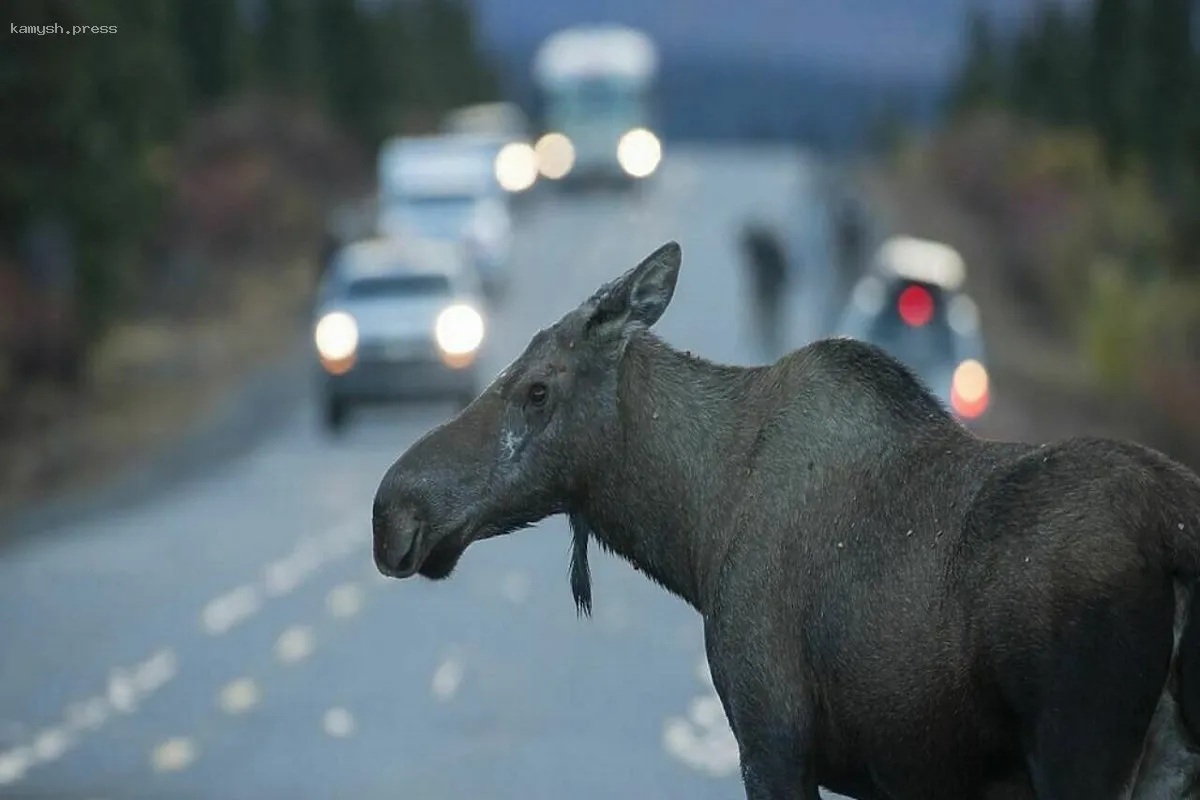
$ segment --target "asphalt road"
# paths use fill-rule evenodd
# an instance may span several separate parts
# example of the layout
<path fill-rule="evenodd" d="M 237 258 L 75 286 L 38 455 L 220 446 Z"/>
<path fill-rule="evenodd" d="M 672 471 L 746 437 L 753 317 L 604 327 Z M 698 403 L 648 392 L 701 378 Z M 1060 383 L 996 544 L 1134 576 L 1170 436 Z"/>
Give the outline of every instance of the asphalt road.
<path fill-rule="evenodd" d="M 577 619 L 567 580 L 569 538 L 562 519 L 473 547 L 450 582 L 385 581 L 372 566 L 369 506 L 380 477 L 396 455 L 452 410 L 436 405 L 361 414 L 342 441 L 330 441 L 317 429 L 313 407 L 306 402 L 265 443 L 234 463 L 119 514 L 72 524 L 5 548 L 0 562 L 0 796 L 27 798 L 217 798 L 221 800 L 423 798 L 695 798 L 740 798 L 736 750 L 704 667 L 701 622 L 694 612 L 609 556 L 594 553 L 595 612 L 592 620 Z M 675 300 L 658 328 L 673 343 L 720 360 L 749 364 L 759 358 L 734 233 L 748 214 L 779 216 L 805 208 L 806 163 L 785 151 L 692 150 L 669 151 L 662 172 L 640 197 L 587 196 L 541 201 L 520 223 L 514 289 L 491 319 L 487 364 L 496 371 L 521 350 L 531 334 L 669 238 L 682 242 L 685 260 Z M 816 335 L 825 281 L 816 280 L 795 300 L 792 342 Z"/>

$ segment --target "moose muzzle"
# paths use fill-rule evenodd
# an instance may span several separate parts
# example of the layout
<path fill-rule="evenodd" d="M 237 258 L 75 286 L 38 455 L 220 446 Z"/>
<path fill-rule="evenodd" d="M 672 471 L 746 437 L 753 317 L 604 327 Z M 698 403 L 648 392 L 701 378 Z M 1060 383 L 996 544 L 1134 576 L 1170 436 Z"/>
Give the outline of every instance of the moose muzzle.
<path fill-rule="evenodd" d="M 427 526 L 412 505 L 398 506 L 388 502 L 378 495 L 374 501 L 372 518 L 374 558 L 378 570 L 385 576 L 396 578 L 406 578 L 416 573 L 427 548 Z"/>

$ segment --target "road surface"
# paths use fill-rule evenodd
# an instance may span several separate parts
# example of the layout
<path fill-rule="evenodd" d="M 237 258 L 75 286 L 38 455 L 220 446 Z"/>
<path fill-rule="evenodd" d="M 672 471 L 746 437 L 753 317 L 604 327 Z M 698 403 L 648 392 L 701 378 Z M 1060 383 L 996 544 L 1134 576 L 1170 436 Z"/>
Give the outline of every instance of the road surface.
<path fill-rule="evenodd" d="M 577 619 L 568 584 L 569 537 L 562 519 L 473 547 L 449 583 L 385 581 L 371 563 L 370 506 L 378 481 L 395 456 L 451 411 L 438 405 L 359 415 L 340 442 L 322 436 L 309 403 L 278 434 L 243 459 L 118 515 L 82 522 L 9 547 L 0 556 L 0 796 L 26 798 L 165 799 L 487 798 L 497 800 L 741 797 L 736 750 L 704 667 L 701 622 L 694 612 L 609 556 L 594 554 L 595 618 Z M 596 196 L 542 201 L 520 223 L 514 289 L 490 322 L 488 367 L 496 372 L 522 349 L 529 336 L 669 238 L 683 243 L 684 264 L 674 303 L 658 327 L 671 342 L 719 360 L 750 363 L 757 347 L 734 233 L 747 215 L 783 215 L 804 207 L 805 163 L 785 151 L 682 150 L 668 154 L 661 176 L 639 197 Z M 813 336 L 822 300 L 810 291 L 797 304 L 792 337 Z"/>

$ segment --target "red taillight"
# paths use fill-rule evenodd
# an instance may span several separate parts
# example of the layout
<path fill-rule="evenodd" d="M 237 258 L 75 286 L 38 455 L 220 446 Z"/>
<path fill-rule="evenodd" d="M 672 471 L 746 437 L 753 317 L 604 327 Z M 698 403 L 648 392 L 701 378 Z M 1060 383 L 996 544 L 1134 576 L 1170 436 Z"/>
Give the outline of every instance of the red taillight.
<path fill-rule="evenodd" d="M 898 301 L 898 312 L 902 320 L 911 327 L 920 327 L 926 324 L 932 319 L 934 312 L 934 300 L 930 292 L 921 286 L 910 285 L 900 293 Z"/>
<path fill-rule="evenodd" d="M 960 416 L 969 419 L 977 418 L 986 411 L 989 401 L 989 380 L 986 370 L 977 360 L 966 360 L 960 364 L 953 375 L 951 387 L 951 405 Z"/>

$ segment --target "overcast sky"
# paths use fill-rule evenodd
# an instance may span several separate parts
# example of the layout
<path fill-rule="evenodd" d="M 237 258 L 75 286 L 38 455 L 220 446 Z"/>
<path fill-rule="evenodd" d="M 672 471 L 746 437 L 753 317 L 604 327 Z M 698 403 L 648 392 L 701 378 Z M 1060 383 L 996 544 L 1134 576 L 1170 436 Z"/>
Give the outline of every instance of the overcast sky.
<path fill-rule="evenodd" d="M 580 22 L 617 21 L 644 28 L 668 48 L 753 54 L 784 60 L 798 59 L 874 74 L 884 73 L 915 77 L 942 77 L 958 56 L 966 9 L 978 1 L 1009 22 L 1038 0 L 474 0 L 485 38 L 491 45 L 503 47 L 540 38 L 561 27 Z"/>

